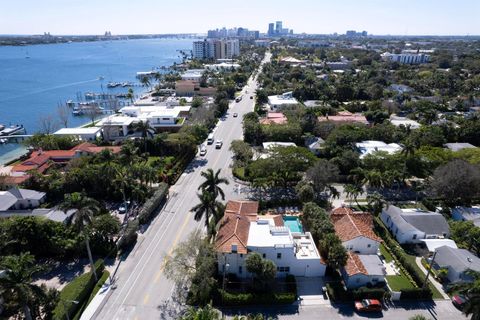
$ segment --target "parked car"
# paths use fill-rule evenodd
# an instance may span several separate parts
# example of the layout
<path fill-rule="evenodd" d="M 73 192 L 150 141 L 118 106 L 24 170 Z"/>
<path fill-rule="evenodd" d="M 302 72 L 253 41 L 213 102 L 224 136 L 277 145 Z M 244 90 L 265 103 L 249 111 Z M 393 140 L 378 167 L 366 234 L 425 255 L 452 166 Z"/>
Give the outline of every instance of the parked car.
<path fill-rule="evenodd" d="M 355 307 L 356 311 L 361 312 L 378 312 L 382 311 L 382 305 L 380 301 L 375 299 L 364 299 L 360 301 L 355 301 Z"/>
<path fill-rule="evenodd" d="M 242 100 L 242 96 L 238 96 L 235 100 L 237 103 L 241 101 Z"/>
<path fill-rule="evenodd" d="M 201 145 L 200 150 L 200 156 L 205 156 L 207 152 L 207 149 L 205 145 Z"/>
<path fill-rule="evenodd" d="M 253 96 L 250 96 L 250 99 L 253 99 Z"/>
<path fill-rule="evenodd" d="M 126 201 L 126 202 L 121 204 L 118 209 L 118 211 L 121 215 L 122 214 L 126 213 L 130 204 L 130 201 Z"/>
<path fill-rule="evenodd" d="M 221 149 L 223 145 L 223 141 L 221 140 L 217 140 L 215 146 L 216 149 Z"/>
<path fill-rule="evenodd" d="M 238 117 L 238 113 L 233 113 L 233 117 L 236 117 L 234 118 Z"/>
<path fill-rule="evenodd" d="M 454 306 L 461 310 L 463 309 L 465 305 L 468 301 L 467 297 L 466 297 L 462 295 L 453 295 L 451 299 Z"/>

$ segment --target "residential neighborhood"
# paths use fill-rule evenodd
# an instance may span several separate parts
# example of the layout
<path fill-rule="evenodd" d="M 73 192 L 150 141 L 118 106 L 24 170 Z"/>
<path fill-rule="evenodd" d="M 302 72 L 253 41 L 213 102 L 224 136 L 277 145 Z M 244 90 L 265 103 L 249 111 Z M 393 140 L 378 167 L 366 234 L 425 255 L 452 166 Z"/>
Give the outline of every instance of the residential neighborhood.
<path fill-rule="evenodd" d="M 21 83 L 27 87 L 51 71 L 59 76 L 48 80 L 52 88 L 33 88 L 25 94 L 40 100 L 54 94 L 59 97 L 54 114 L 47 109 L 32 129 L 5 119 L 0 129 L 0 319 L 183 319 L 234 319 L 238 320 L 379 318 L 416 320 L 437 319 L 480 319 L 480 38 L 475 35 L 400 33 L 384 34 L 370 26 L 375 17 L 352 3 L 366 21 L 348 23 L 333 11 L 346 30 L 325 33 L 296 31 L 317 22 L 299 20 L 262 22 L 262 30 L 253 19 L 235 27 L 207 26 L 217 22 L 214 11 L 201 15 L 206 9 L 192 2 L 185 9 L 172 2 L 157 24 L 181 11 L 183 24 L 190 25 L 190 13 L 209 19 L 196 21 L 194 33 L 113 35 L 109 29 L 103 36 L 63 41 L 61 35 L 0 36 L 0 51 L 14 49 L 18 70 L 52 64 Z M 142 15 L 128 3 L 125 7 L 139 29 L 159 6 L 142 2 Z M 62 80 L 65 65 L 73 69 L 72 63 L 85 64 L 85 77 Z M 418 5 L 418 11 L 427 19 L 440 9 Z M 243 3 L 228 16 L 232 23 L 245 13 Z M 265 4 L 252 4 L 249 13 L 266 12 Z M 418 30 L 432 30 L 416 23 L 416 13 L 410 19 Z M 308 15 L 308 10 L 289 5 L 291 11 Z M 2 107 L 19 97 L 4 95 Z M 66 99 L 65 90 L 75 90 L 76 98 Z M 320 4 L 309 3 L 313 12 L 320 12 Z M 100 5 L 91 5 L 93 18 Z M 462 14 L 471 14 L 459 3 Z M 278 3 L 278 10 L 288 12 Z"/>

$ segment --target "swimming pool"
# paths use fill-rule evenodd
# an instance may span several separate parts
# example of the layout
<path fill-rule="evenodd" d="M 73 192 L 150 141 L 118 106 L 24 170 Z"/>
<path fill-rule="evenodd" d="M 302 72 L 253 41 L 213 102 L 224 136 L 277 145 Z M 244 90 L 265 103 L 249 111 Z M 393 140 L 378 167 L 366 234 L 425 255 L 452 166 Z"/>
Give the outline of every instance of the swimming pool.
<path fill-rule="evenodd" d="M 288 227 L 292 233 L 303 233 L 303 228 L 299 219 L 299 217 L 295 216 L 283 216 L 284 225 Z"/>

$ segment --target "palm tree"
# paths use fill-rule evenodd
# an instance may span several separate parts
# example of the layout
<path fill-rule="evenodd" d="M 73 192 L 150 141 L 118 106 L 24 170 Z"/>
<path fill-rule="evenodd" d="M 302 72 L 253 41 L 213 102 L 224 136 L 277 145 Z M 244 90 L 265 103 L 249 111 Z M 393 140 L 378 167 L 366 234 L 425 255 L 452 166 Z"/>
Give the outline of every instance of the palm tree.
<path fill-rule="evenodd" d="M 374 192 L 374 193 L 367 195 L 367 201 L 369 208 L 374 214 L 376 216 L 378 216 L 381 212 L 384 206 L 388 208 L 388 204 L 381 194 L 377 192 Z"/>
<path fill-rule="evenodd" d="M 450 287 L 453 291 L 457 291 L 461 294 L 468 298 L 468 300 L 465 305 L 462 311 L 464 313 L 468 316 L 472 315 L 471 320 L 480 320 L 480 272 L 475 271 L 471 270 L 467 270 L 466 274 L 474 280 L 471 282 L 463 282 L 455 284 Z"/>
<path fill-rule="evenodd" d="M 416 151 L 417 147 L 417 145 L 411 140 L 409 139 L 404 142 L 402 151 L 401 152 L 404 156 L 408 158 L 414 155 Z"/>
<path fill-rule="evenodd" d="M 144 121 L 140 121 L 135 123 L 131 125 L 131 127 L 134 131 L 139 132 L 140 132 L 144 143 L 144 152 L 147 152 L 147 138 L 149 137 L 153 137 L 153 135 L 151 131 L 152 129 L 148 120 Z"/>
<path fill-rule="evenodd" d="M 76 230 L 83 235 L 85 239 L 85 243 L 89 259 L 92 272 L 96 281 L 98 281 L 89 242 L 88 227 L 92 222 L 93 216 L 100 211 L 97 201 L 93 199 L 88 197 L 83 194 L 77 192 L 75 193 L 65 195 L 64 200 L 59 207 L 62 210 L 67 211 L 73 209 L 77 211 L 73 217 L 73 219 L 69 219 L 68 223 L 73 225 Z"/>
<path fill-rule="evenodd" d="M 189 307 L 185 313 L 180 319 L 181 320 L 218 320 L 223 319 L 220 314 L 220 312 L 216 309 L 214 309 L 210 304 L 202 308 Z"/>
<path fill-rule="evenodd" d="M 220 220 L 224 211 L 223 204 L 217 201 L 213 193 L 204 190 L 201 194 L 196 194 L 201 202 L 195 206 L 190 210 L 194 212 L 194 219 L 199 222 L 205 216 L 205 226 L 207 227 L 209 236 L 213 236 L 216 232 L 216 225 Z"/>
<path fill-rule="evenodd" d="M 132 88 L 129 88 L 126 96 L 127 99 L 131 99 L 130 100 L 133 105 L 134 99 L 134 92 Z"/>
<path fill-rule="evenodd" d="M 201 172 L 201 176 L 205 178 L 205 180 L 198 188 L 198 190 L 202 190 L 202 192 L 208 192 L 213 194 L 215 199 L 220 195 L 223 201 L 225 199 L 225 195 L 222 189 L 218 185 L 222 183 L 228 185 L 229 183 L 228 179 L 219 177 L 221 169 L 219 169 L 215 172 L 210 168 L 205 171 Z"/>
<path fill-rule="evenodd" d="M 43 270 L 43 268 L 35 263 L 34 256 L 27 253 L 22 253 L 17 256 L 5 256 L 0 263 L 0 269 L 5 269 L 5 275 L 0 278 L 0 296 L 12 298 L 19 303 L 27 320 L 31 320 L 32 318 L 31 312 L 32 302 L 38 298 L 46 296 L 44 290 L 40 287 L 32 283 L 32 279 L 35 274 Z"/>
<path fill-rule="evenodd" d="M 345 184 L 344 190 L 348 198 L 349 197 L 353 198 L 358 207 L 358 196 L 363 193 L 363 190 L 361 185 L 357 184 L 347 184 L 346 186 Z"/>
<path fill-rule="evenodd" d="M 141 82 L 143 86 L 149 88 L 151 85 L 150 78 L 147 76 L 143 76 L 145 77 L 142 77 L 140 82 Z"/>

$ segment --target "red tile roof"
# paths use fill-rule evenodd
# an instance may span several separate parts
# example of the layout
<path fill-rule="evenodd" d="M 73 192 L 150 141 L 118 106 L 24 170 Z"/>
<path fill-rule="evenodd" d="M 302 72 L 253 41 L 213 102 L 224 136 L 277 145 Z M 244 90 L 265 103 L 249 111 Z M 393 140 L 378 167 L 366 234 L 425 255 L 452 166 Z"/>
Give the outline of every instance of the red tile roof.
<path fill-rule="evenodd" d="M 382 239 L 375 234 L 373 230 L 373 223 L 372 216 L 368 213 L 362 212 L 354 213 L 350 208 L 338 208 L 332 211 L 331 218 L 336 232 L 342 242 L 348 241 L 356 238 L 362 236 L 366 237 L 378 242 L 382 242 Z"/>
<path fill-rule="evenodd" d="M 256 220 L 258 212 L 259 205 L 257 201 L 237 200 L 229 200 L 226 206 L 225 213 L 226 214 L 237 214 L 243 216 L 248 216 L 250 220 Z"/>
<path fill-rule="evenodd" d="M 329 121 L 343 123 L 353 122 L 357 122 L 361 123 L 368 124 L 366 117 L 361 114 L 357 113 L 351 113 L 347 111 L 342 111 L 344 112 L 340 112 L 336 115 L 329 116 L 323 117 L 324 116 L 318 117 L 318 121 L 320 122 Z"/>
<path fill-rule="evenodd" d="M 366 269 L 358 255 L 349 251 L 348 253 L 348 257 L 347 262 L 344 268 L 346 273 L 350 276 L 356 275 L 357 274 L 361 274 L 368 275 L 368 273 Z"/>
<path fill-rule="evenodd" d="M 228 253 L 232 253 L 232 245 L 237 245 L 237 253 L 243 254 L 247 254 L 247 242 L 249 233 L 250 221 L 249 217 L 235 214 L 226 213 L 221 220 L 218 232 L 216 236 L 215 246 L 216 252 Z"/>

